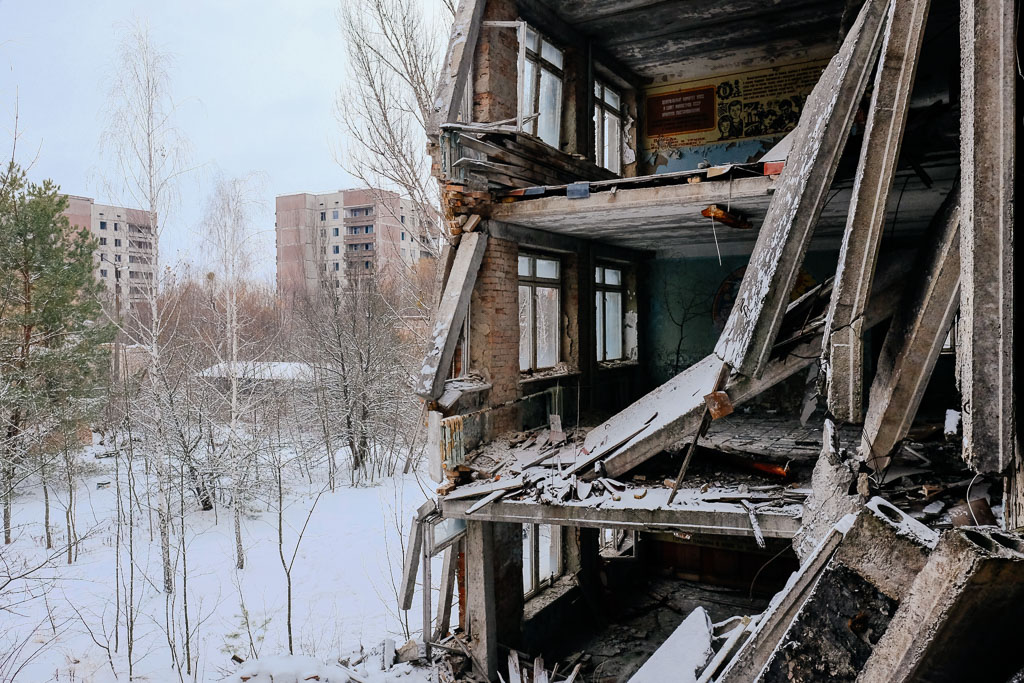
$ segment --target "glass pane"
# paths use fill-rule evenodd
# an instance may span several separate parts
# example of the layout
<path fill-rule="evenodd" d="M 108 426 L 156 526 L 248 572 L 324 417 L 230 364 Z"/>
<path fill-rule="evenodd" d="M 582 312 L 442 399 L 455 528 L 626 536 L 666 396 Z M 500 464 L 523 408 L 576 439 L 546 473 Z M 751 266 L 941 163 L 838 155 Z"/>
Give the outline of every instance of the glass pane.
<path fill-rule="evenodd" d="M 598 361 L 604 360 L 604 327 L 603 314 L 604 310 L 603 303 L 603 292 L 598 291 L 595 296 L 596 326 L 596 349 Z"/>
<path fill-rule="evenodd" d="M 537 369 L 554 367 L 558 363 L 560 341 L 559 326 L 559 289 L 550 287 L 536 287 L 536 345 Z"/>
<path fill-rule="evenodd" d="M 563 58 L 561 50 L 560 50 L 545 40 L 542 41 L 541 55 L 544 59 L 551 63 L 558 68 L 561 69 L 563 65 Z"/>
<path fill-rule="evenodd" d="M 535 52 L 537 51 L 538 35 L 532 28 L 526 27 L 526 43 L 527 47 Z"/>
<path fill-rule="evenodd" d="M 524 88 L 524 97 L 522 109 L 522 113 L 524 117 L 530 116 L 536 113 L 535 98 L 535 91 L 536 67 L 533 62 L 527 60 L 525 65 Z M 525 131 L 536 134 L 536 120 L 524 126 Z"/>
<path fill-rule="evenodd" d="M 536 261 L 536 277 L 543 278 L 558 279 L 558 268 L 559 262 L 556 260 L 538 258 Z"/>
<path fill-rule="evenodd" d="M 605 292 L 605 328 L 606 360 L 622 359 L 622 292 Z"/>
<path fill-rule="evenodd" d="M 532 342 L 533 338 L 533 325 L 531 299 L 531 286 L 519 286 L 519 317 L 520 333 L 519 356 L 520 370 L 525 371 L 531 368 L 533 352 Z"/>
<path fill-rule="evenodd" d="M 606 112 L 604 138 L 605 146 L 605 167 L 613 172 L 618 173 L 620 170 L 620 163 L 621 159 L 619 117 Z"/>
<path fill-rule="evenodd" d="M 531 260 L 529 256 L 518 256 L 518 275 L 527 277 L 530 276 L 530 260 Z"/>
<path fill-rule="evenodd" d="M 523 578 L 524 594 L 532 592 L 535 587 L 532 582 L 532 542 L 531 535 L 532 525 L 522 524 L 523 536 Z"/>
<path fill-rule="evenodd" d="M 594 84 L 594 92 L 595 96 L 599 101 L 602 97 L 602 86 L 599 82 L 595 81 Z"/>
<path fill-rule="evenodd" d="M 622 285 L 621 276 L 621 271 L 616 269 L 605 269 L 605 273 L 606 283 L 610 285 Z"/>
<path fill-rule="evenodd" d="M 539 567 L 538 577 L 540 581 L 544 581 L 554 575 L 557 568 L 552 560 L 558 556 L 553 556 L 553 541 L 552 526 L 548 525 L 539 525 L 538 529 L 539 543 L 538 559 Z"/>
<path fill-rule="evenodd" d="M 617 111 L 620 107 L 620 97 L 617 93 L 606 87 L 604 91 L 604 98 L 606 102 L 610 105 Z"/>
<path fill-rule="evenodd" d="M 539 110 L 540 114 L 537 127 L 537 136 L 546 143 L 557 148 L 560 141 L 560 117 L 562 90 L 561 80 L 551 72 L 541 68 Z"/>
<path fill-rule="evenodd" d="M 603 111 L 600 105 L 595 105 L 593 121 L 594 125 L 594 146 L 597 163 L 603 166 L 604 153 L 603 148 L 604 144 L 603 123 Z"/>
<path fill-rule="evenodd" d="M 604 269 L 600 267 L 595 267 L 595 283 L 603 283 L 603 273 Z"/>

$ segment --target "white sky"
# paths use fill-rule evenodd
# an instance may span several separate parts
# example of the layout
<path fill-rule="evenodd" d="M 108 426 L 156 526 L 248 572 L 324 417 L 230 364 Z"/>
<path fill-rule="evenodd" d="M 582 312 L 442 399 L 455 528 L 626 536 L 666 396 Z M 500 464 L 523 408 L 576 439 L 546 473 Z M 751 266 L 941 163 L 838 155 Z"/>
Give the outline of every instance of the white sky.
<path fill-rule="evenodd" d="M 215 172 L 230 176 L 263 173 L 263 202 L 253 240 L 258 272 L 272 282 L 274 273 L 273 208 L 275 195 L 301 191 L 326 191 L 359 185 L 334 162 L 332 149 L 341 137 L 333 109 L 335 95 L 344 78 L 344 44 L 336 17 L 339 0 L 0 0 L 0 151 L 8 154 L 16 93 L 20 112 L 19 158 L 25 163 L 38 151 L 38 159 L 30 174 L 33 181 L 51 177 L 67 193 L 94 197 L 101 203 L 118 199 L 103 195 L 98 140 L 106 125 L 105 100 L 120 28 L 135 17 L 148 22 L 155 42 L 176 57 L 172 77 L 174 95 L 179 104 L 178 126 L 192 143 L 195 162 L 205 166 L 182 190 L 181 207 L 164 225 L 162 253 L 170 259 L 184 250 L 198 250 L 202 243 L 198 227 Z"/>

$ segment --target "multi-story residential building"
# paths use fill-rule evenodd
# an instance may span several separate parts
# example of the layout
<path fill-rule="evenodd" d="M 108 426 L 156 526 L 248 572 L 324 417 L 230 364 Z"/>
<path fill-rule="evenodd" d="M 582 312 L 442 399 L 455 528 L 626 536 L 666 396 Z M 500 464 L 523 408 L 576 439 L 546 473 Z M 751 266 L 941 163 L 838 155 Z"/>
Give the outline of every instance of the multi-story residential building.
<path fill-rule="evenodd" d="M 276 201 L 276 255 L 278 292 L 283 293 L 314 292 L 319 286 L 338 287 L 349 277 L 388 272 L 410 267 L 434 255 L 435 249 L 427 238 L 423 221 L 413 203 L 390 191 L 374 189 L 355 189 L 319 194 L 303 193 L 277 196 Z"/>
<path fill-rule="evenodd" d="M 156 245 L 156 234 L 146 211 L 96 203 L 92 198 L 68 195 L 68 207 L 64 212 L 73 228 L 78 229 L 85 227 L 97 238 L 99 245 L 94 255 L 96 276 L 106 287 L 112 298 L 119 292 L 122 297 L 122 304 L 133 305 L 145 300 L 154 284 Z"/>

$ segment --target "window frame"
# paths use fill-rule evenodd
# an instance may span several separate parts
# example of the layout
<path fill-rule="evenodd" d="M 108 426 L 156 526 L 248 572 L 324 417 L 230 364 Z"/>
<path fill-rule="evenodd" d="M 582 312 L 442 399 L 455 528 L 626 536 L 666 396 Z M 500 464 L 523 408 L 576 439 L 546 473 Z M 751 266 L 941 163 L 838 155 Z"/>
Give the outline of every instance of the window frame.
<path fill-rule="evenodd" d="M 519 76 L 517 104 L 517 125 L 520 130 L 532 135 L 542 142 L 556 149 L 560 149 L 561 145 L 563 102 L 565 95 L 565 74 L 564 69 L 565 51 L 550 40 L 542 33 L 525 22 L 521 22 L 517 33 L 520 49 L 518 64 L 518 72 Z M 558 80 L 559 89 L 554 116 L 557 126 L 557 139 L 554 144 L 540 137 L 539 133 L 541 80 L 543 70 Z M 543 56 L 545 43 L 558 52 L 562 59 L 563 67 L 558 66 Z M 533 64 L 533 73 L 528 86 L 526 67 L 527 61 Z M 528 106 L 525 102 L 528 87 L 531 101 Z M 533 40 L 529 39 L 532 32 Z"/>
<path fill-rule="evenodd" d="M 552 584 L 564 574 L 564 559 L 562 551 L 563 527 L 556 524 L 544 525 L 533 523 L 523 524 L 524 560 L 523 589 L 524 599 L 528 600 Z M 540 526 L 549 526 L 551 530 L 550 534 L 548 551 L 550 575 L 541 578 L 540 573 Z M 527 545 L 530 551 L 527 557 Z"/>
<path fill-rule="evenodd" d="M 595 296 L 595 322 L 601 322 L 603 326 L 601 333 L 597 335 L 597 329 L 595 324 L 595 355 L 598 363 L 609 363 L 618 362 L 626 359 L 626 327 L 625 323 L 626 313 L 626 271 L 622 264 L 598 261 L 595 265 L 594 290 L 596 295 L 600 295 L 601 311 L 598 317 L 597 301 Z M 620 355 L 615 358 L 607 358 L 607 323 L 607 298 L 603 295 L 610 292 L 620 293 Z M 605 271 L 611 270 L 619 273 L 619 283 L 615 285 L 606 283 Z"/>
<path fill-rule="evenodd" d="M 520 366 L 520 373 L 538 372 L 553 369 L 561 362 L 562 352 L 561 346 L 562 324 L 562 277 L 564 270 L 562 260 L 558 255 L 531 251 L 520 251 L 517 260 L 517 308 L 518 310 L 519 287 L 529 287 L 531 292 L 530 297 L 531 348 L 530 353 L 530 367 L 525 369 Z M 556 359 L 552 365 L 540 367 L 537 360 L 538 347 L 537 340 L 538 333 L 537 320 L 537 287 L 552 288 L 557 292 L 557 305 L 556 320 L 557 324 L 556 339 Z M 552 261 L 557 264 L 557 275 L 553 279 L 537 276 L 537 260 Z M 518 274 L 519 258 L 529 258 L 529 275 Z M 520 340 L 522 337 L 522 331 L 520 327 Z M 520 359 L 522 351 L 520 348 Z"/>
<path fill-rule="evenodd" d="M 623 137 L 621 128 L 623 120 L 624 99 L 621 90 L 608 85 L 606 81 L 595 77 L 594 82 L 594 160 L 597 165 L 621 176 L 623 165 L 623 156 L 622 147 Z M 605 139 L 604 141 L 605 121 L 610 114 L 618 119 L 618 144 L 614 155 L 616 169 L 605 163 L 604 153 Z M 619 103 L 617 108 L 607 101 L 606 92 L 614 93 Z"/>

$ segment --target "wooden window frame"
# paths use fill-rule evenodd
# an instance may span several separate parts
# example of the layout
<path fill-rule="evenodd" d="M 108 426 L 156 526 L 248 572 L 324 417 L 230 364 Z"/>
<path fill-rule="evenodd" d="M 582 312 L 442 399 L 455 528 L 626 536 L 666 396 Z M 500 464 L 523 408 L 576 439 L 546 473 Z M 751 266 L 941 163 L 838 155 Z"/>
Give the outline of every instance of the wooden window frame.
<path fill-rule="evenodd" d="M 621 294 L 620 313 L 620 336 L 621 354 L 616 358 L 607 358 L 607 338 L 605 332 L 601 334 L 599 340 L 595 340 L 595 353 L 598 363 L 609 363 L 621 361 L 627 357 L 625 320 L 626 316 L 626 292 L 625 281 L 627 273 L 622 264 L 598 262 L 595 267 L 595 293 L 601 294 L 600 303 L 601 308 L 600 319 L 603 324 L 607 317 L 606 298 L 602 295 L 607 292 L 617 292 Z M 610 285 L 605 282 L 604 271 L 613 270 L 619 272 L 619 285 Z M 595 299 L 595 316 L 598 303 Z"/>
<path fill-rule="evenodd" d="M 520 372 L 525 373 L 549 370 L 558 366 L 562 358 L 561 339 L 562 330 L 561 323 L 563 308 L 562 276 L 564 271 L 562 259 L 557 255 L 528 251 L 519 251 L 518 258 L 528 258 L 530 265 L 528 275 L 518 275 L 517 290 L 517 303 L 519 294 L 519 287 L 528 286 L 531 291 L 530 301 L 531 345 L 530 367 L 525 369 L 520 366 Z M 557 331 L 557 350 L 555 363 L 549 366 L 539 367 L 537 359 L 538 336 L 537 317 L 536 292 L 537 287 L 553 288 L 558 292 Z M 536 263 L 538 259 L 556 262 L 558 272 L 556 278 L 544 278 L 536 275 Z"/>

